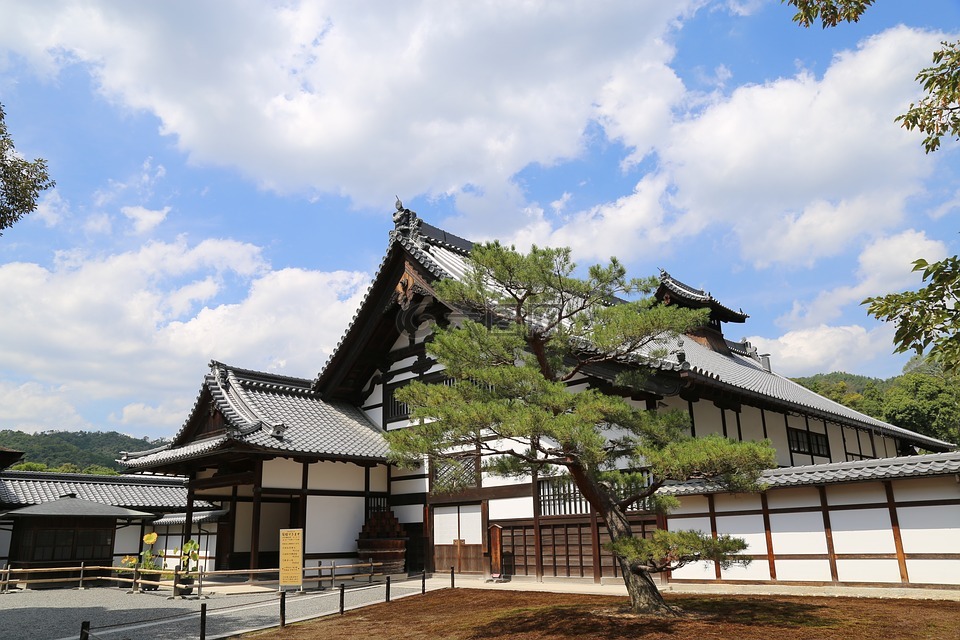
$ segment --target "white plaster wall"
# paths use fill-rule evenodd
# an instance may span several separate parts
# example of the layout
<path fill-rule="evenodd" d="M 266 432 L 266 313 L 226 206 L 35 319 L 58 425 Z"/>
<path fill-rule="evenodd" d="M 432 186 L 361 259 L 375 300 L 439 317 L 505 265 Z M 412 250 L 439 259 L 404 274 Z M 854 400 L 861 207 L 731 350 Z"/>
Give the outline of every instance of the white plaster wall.
<path fill-rule="evenodd" d="M 378 465 L 370 469 L 370 491 L 385 492 L 389 490 L 388 479 L 387 466 L 383 465 Z"/>
<path fill-rule="evenodd" d="M 838 581 L 843 582 L 867 582 L 890 583 L 900 583 L 899 565 L 897 559 L 837 559 L 837 566 Z"/>
<path fill-rule="evenodd" d="M 392 476 L 394 480 L 407 476 L 416 475 L 421 475 L 426 473 L 426 464 L 421 464 L 420 466 L 413 468 L 409 468 L 393 467 L 392 472 Z"/>
<path fill-rule="evenodd" d="M 668 529 L 671 531 L 679 531 L 686 530 L 699 531 L 706 534 L 711 534 L 710 517 L 693 517 L 691 518 L 669 519 Z"/>
<path fill-rule="evenodd" d="M 859 439 L 861 448 L 863 455 L 869 456 L 873 456 L 873 446 L 870 439 L 870 433 L 866 431 L 859 431 L 858 434 Z"/>
<path fill-rule="evenodd" d="M 425 478 L 406 480 L 398 480 L 394 478 L 391 484 L 391 493 L 394 495 L 399 495 L 417 493 L 424 493 L 428 491 L 428 480 Z"/>
<path fill-rule="evenodd" d="M 765 532 L 762 515 L 743 515 L 741 516 L 717 516 L 716 521 L 718 535 L 728 534 L 742 539 L 747 543 L 748 547 L 744 553 L 748 555 L 767 554 Z"/>
<path fill-rule="evenodd" d="M 839 554 L 895 553 L 896 549 L 890 522 L 888 509 L 860 509 L 847 511 L 831 511 L 830 515 L 832 535 L 835 552 Z"/>
<path fill-rule="evenodd" d="M 482 528 L 481 509 L 480 504 L 474 505 L 444 506 L 434 508 L 434 544 L 452 544 L 454 539 L 462 539 L 465 544 L 480 544 L 482 540 Z"/>
<path fill-rule="evenodd" d="M 721 577 L 725 580 L 740 580 L 763 581 L 770 580 L 769 564 L 766 559 L 758 559 L 751 561 L 747 566 L 735 565 L 725 569 L 721 569 Z M 750 553 L 756 553 L 755 551 Z"/>
<path fill-rule="evenodd" d="M 768 437 L 777 453 L 776 459 L 779 466 L 788 466 L 791 462 L 787 436 L 782 413 L 771 411 L 765 411 L 764 413 L 767 426 Z"/>
<path fill-rule="evenodd" d="M 768 504 L 770 509 L 804 507 L 820 507 L 820 502 L 819 493 L 815 488 L 809 487 L 802 487 L 798 488 L 773 490 L 768 493 Z"/>
<path fill-rule="evenodd" d="M 350 463 L 328 462 L 312 463 L 309 468 L 308 489 L 350 490 L 363 491 L 365 484 L 364 468 Z"/>
<path fill-rule="evenodd" d="M 493 499 L 489 501 L 489 509 L 488 516 L 490 520 L 501 520 L 517 518 L 533 518 L 533 499 L 529 497 L 517 497 L 519 498 Z"/>
<path fill-rule="evenodd" d="M 712 434 L 718 434 L 722 435 L 722 427 L 720 414 L 720 410 L 711 402 L 702 400 L 693 403 L 693 411 L 696 435 L 700 437 Z"/>
<path fill-rule="evenodd" d="M 858 482 L 860 483 L 839 484 L 827 486 L 826 493 L 828 505 L 868 504 L 870 503 L 885 504 L 887 500 L 886 493 L 883 484 L 878 482 Z"/>
<path fill-rule="evenodd" d="M 830 582 L 831 578 L 829 560 L 783 560 L 777 559 L 775 563 L 778 581 L 807 581 Z"/>
<path fill-rule="evenodd" d="M 356 551 L 356 540 L 361 530 L 364 520 L 364 501 L 362 497 L 307 496 L 306 539 L 304 543 L 305 553 L 328 553 Z"/>
<path fill-rule="evenodd" d="M 761 413 L 758 408 L 746 405 L 743 405 L 740 415 L 742 437 L 746 441 L 759 441 L 764 439 L 763 430 L 763 424 L 761 418 Z"/>
<path fill-rule="evenodd" d="M 460 531 L 461 537 L 466 544 L 478 544 L 482 543 L 483 535 L 481 512 L 481 505 L 478 504 L 474 505 L 460 505 Z"/>
<path fill-rule="evenodd" d="M 672 577 L 680 579 L 716 580 L 715 567 L 713 561 L 704 561 L 690 564 L 672 572 Z"/>
<path fill-rule="evenodd" d="M 924 500 L 955 499 L 960 498 L 960 485 L 954 476 L 944 476 L 942 477 L 901 480 L 893 481 L 892 486 L 896 503 Z"/>
<path fill-rule="evenodd" d="M 508 477 L 489 474 L 484 472 L 482 475 L 482 486 L 486 487 L 507 486 L 529 484 L 531 480 L 530 476 L 524 476 L 519 478 L 515 477 Z"/>
<path fill-rule="evenodd" d="M 778 514 L 770 514 L 771 532 L 773 547 L 776 554 L 818 554 L 827 552 L 825 536 L 823 530 L 823 521 L 820 513 L 792 513 Z"/>
<path fill-rule="evenodd" d="M 399 522 L 402 523 L 423 523 L 423 505 L 398 505 L 391 507 L 391 509 Z"/>
<path fill-rule="evenodd" d="M 687 514 L 692 513 L 703 513 L 708 512 L 709 508 L 708 499 L 704 496 L 684 496 L 679 498 L 681 503 L 676 509 L 671 512 L 671 515 Z M 681 522 L 687 518 L 682 519 L 678 519 L 677 522 Z"/>
<path fill-rule="evenodd" d="M 280 529 L 289 528 L 290 518 L 290 503 L 276 503 L 262 502 L 259 532 L 259 541 L 260 551 L 266 551 L 270 552 L 279 551 L 279 535 Z"/>
<path fill-rule="evenodd" d="M 898 517 L 903 545 L 905 553 L 960 553 L 960 505 L 946 506 L 898 507 Z"/>
<path fill-rule="evenodd" d="M 736 494 L 717 494 L 714 498 L 714 505 L 717 513 L 727 511 L 758 510 L 762 507 L 760 494 L 744 493 L 738 493 Z"/>
<path fill-rule="evenodd" d="M 435 544 L 441 544 L 446 545 L 453 544 L 453 541 L 460 538 L 459 527 L 459 516 L 458 507 L 454 506 L 439 506 L 434 508 L 433 513 L 433 540 Z"/>
<path fill-rule="evenodd" d="M 377 384 L 373 389 L 365 401 L 365 406 L 380 404 L 383 402 L 383 388 L 382 384 Z M 366 388 L 371 383 L 372 377 L 367 382 L 364 388 Z"/>
<path fill-rule="evenodd" d="M 960 585 L 960 560 L 918 559 L 907 559 L 907 571 L 910 584 L 941 584 Z"/>
<path fill-rule="evenodd" d="M 383 414 L 382 407 L 372 407 L 374 408 L 365 409 L 364 412 L 372 423 L 381 427 L 383 427 Z"/>
<path fill-rule="evenodd" d="M 291 459 L 287 458 L 275 458 L 263 462 L 262 486 L 273 488 L 300 489 L 302 485 L 302 464 Z"/>
<path fill-rule="evenodd" d="M 834 423 L 827 423 L 827 432 L 832 462 L 842 462 L 846 460 L 846 453 L 844 449 L 844 445 L 842 427 Z"/>
<path fill-rule="evenodd" d="M 139 550 L 141 526 L 138 524 L 126 526 L 119 525 L 115 531 L 114 542 L 114 555 L 120 556 L 137 554 Z M 0 539 L 0 552 L 2 552 L 2 541 Z M 147 527 L 145 531 L 149 532 L 151 528 Z"/>

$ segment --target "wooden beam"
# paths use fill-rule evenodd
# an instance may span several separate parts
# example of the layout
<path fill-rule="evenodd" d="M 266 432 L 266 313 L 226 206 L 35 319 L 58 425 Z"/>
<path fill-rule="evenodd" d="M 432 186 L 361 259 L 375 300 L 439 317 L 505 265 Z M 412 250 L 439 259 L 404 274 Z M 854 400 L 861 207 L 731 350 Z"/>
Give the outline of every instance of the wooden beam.
<path fill-rule="evenodd" d="M 829 507 L 826 494 L 826 487 L 821 485 L 817 487 L 820 498 L 823 525 L 827 548 L 827 552 L 831 575 L 831 578 L 834 583 L 839 582 L 838 577 L 837 560 L 834 543 L 832 536 L 832 530 L 830 520 Z"/>
<path fill-rule="evenodd" d="M 715 505 L 715 497 L 712 493 L 707 495 L 708 501 L 709 515 L 711 534 L 714 539 L 718 539 Z M 717 580 L 722 580 L 722 571 L 719 562 L 714 561 L 715 569 L 715 576 Z"/>
<path fill-rule="evenodd" d="M 886 494 L 890 520 L 895 546 L 901 582 L 904 583 L 909 583 L 907 567 L 896 504 L 891 480 L 883 481 Z"/>
<path fill-rule="evenodd" d="M 767 493 L 764 492 L 760 494 L 764 528 L 765 530 L 765 538 L 769 571 L 771 580 L 777 580 L 776 570 L 775 555 L 772 536 L 769 507 Z"/>
<path fill-rule="evenodd" d="M 192 480 L 191 483 L 196 489 L 206 489 L 228 487 L 232 487 L 237 485 L 254 484 L 257 475 L 252 471 L 239 473 L 227 474 Z"/>

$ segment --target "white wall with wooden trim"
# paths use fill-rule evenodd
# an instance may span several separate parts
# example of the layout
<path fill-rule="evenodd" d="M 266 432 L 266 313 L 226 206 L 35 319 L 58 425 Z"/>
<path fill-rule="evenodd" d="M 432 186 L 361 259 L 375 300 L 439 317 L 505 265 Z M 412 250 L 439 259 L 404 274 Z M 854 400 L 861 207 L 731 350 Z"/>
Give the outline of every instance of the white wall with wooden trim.
<path fill-rule="evenodd" d="M 680 507 L 668 516 L 667 525 L 670 530 L 692 529 L 715 535 L 730 534 L 745 539 L 749 545 L 744 554 L 753 558 L 748 568 L 735 567 L 719 571 L 713 562 L 696 563 L 672 572 L 671 581 L 712 581 L 721 580 L 756 582 L 838 583 L 942 587 L 960 584 L 960 484 L 954 474 L 949 476 L 908 478 L 889 481 L 868 481 L 768 490 L 764 496 L 725 494 L 680 497 Z"/>

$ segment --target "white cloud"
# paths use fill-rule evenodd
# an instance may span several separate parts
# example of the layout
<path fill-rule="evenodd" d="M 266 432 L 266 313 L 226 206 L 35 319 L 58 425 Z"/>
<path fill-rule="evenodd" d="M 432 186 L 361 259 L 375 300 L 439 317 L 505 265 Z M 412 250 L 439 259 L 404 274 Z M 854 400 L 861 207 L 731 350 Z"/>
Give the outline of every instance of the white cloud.
<path fill-rule="evenodd" d="M 31 433 L 50 429 L 67 430 L 90 429 L 91 425 L 79 414 L 62 389 L 33 382 L 19 384 L 8 381 L 0 380 L 0 424 L 3 428 L 23 431 Z"/>
<path fill-rule="evenodd" d="M 839 287 L 822 292 L 809 304 L 795 302 L 791 313 L 778 319 L 780 326 L 796 327 L 816 325 L 838 318 L 848 304 L 859 304 L 864 298 L 919 287 L 921 278 L 913 270 L 913 261 L 921 257 L 931 261 L 940 260 L 948 254 L 944 242 L 927 238 L 923 231 L 908 230 L 892 236 L 879 238 L 869 244 L 859 256 L 855 284 Z"/>
<path fill-rule="evenodd" d="M 79 251 L 59 253 L 52 269 L 26 262 L 0 264 L 0 296 L 5 300 L 5 313 L 0 316 L 0 359 L 9 370 L 38 382 L 20 387 L 0 381 L 0 428 L 89 428 L 73 408 L 100 402 L 125 407 L 110 418 L 121 425 L 158 426 L 157 434 L 169 433 L 185 416 L 210 358 L 233 362 L 249 368 L 281 371 L 289 375 L 313 377 L 330 354 L 368 287 L 369 275 L 350 272 L 327 273 L 297 269 L 270 271 L 257 246 L 212 238 L 191 246 L 183 238 L 171 243 L 152 242 L 125 253 L 91 256 Z M 24 421 L 29 417 L 43 416 L 43 425 Z"/>
<path fill-rule="evenodd" d="M 744 86 L 679 124 L 662 152 L 664 166 L 677 190 L 673 203 L 685 212 L 685 223 L 697 226 L 707 223 L 730 225 L 740 238 L 742 255 L 759 266 L 775 263 L 810 264 L 820 257 L 836 255 L 858 236 L 875 234 L 902 221 L 907 198 L 921 192 L 933 165 L 913 135 L 897 126 L 892 120 L 916 94 L 915 71 L 928 62 L 930 53 L 942 36 L 899 27 L 865 40 L 857 50 L 840 52 L 820 80 L 806 72 L 760 85 Z"/>
<path fill-rule="evenodd" d="M 698 1 L 626 0 L 619 2 L 378 3 L 376 10 L 349 3 L 232 4 L 140 4 L 122 7 L 109 3 L 10 4 L 0 30 L 0 46 L 26 59 L 38 73 L 52 76 L 68 65 L 83 65 L 95 78 L 101 92 L 122 107 L 157 114 L 163 129 L 195 163 L 235 166 L 262 185 L 282 192 L 309 190 L 346 194 L 360 204 L 389 202 L 394 193 L 460 195 L 472 185 L 494 194 L 503 193 L 516 173 L 533 162 L 548 165 L 581 153 L 584 129 L 599 109 L 613 136 L 628 140 L 640 156 L 662 137 L 659 128 L 668 123 L 670 103 L 683 91 L 667 62 L 672 53 L 661 40 Z"/>
<path fill-rule="evenodd" d="M 772 370 L 782 375 L 790 377 L 811 375 L 815 373 L 838 371 L 856 372 L 861 370 L 874 359 L 891 351 L 893 329 L 885 325 L 869 330 L 857 325 L 836 326 L 821 325 L 788 332 L 777 338 L 768 338 L 753 336 L 746 338 L 762 353 L 770 353 Z"/>
<path fill-rule="evenodd" d="M 63 199 L 58 191 L 53 190 L 45 193 L 38 201 L 36 210 L 32 215 L 37 219 L 43 222 L 46 227 L 54 227 L 61 223 L 70 213 L 69 203 Z"/>
<path fill-rule="evenodd" d="M 159 210 L 153 210 L 140 206 L 126 206 L 121 208 L 121 212 L 133 222 L 133 233 L 137 235 L 142 235 L 150 232 L 163 222 L 167 215 L 170 211 L 172 207 L 166 206 Z"/>

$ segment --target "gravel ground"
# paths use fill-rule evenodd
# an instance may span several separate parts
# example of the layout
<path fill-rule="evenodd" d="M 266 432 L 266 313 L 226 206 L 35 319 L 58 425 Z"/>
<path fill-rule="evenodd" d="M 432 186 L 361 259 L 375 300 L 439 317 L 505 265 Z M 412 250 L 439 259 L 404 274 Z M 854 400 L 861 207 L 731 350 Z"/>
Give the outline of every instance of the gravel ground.
<path fill-rule="evenodd" d="M 63 640 L 79 638 L 81 622 L 91 622 L 91 640 L 131 640 L 147 637 L 158 640 L 182 640 L 199 638 L 201 602 L 207 604 L 207 639 L 223 638 L 239 632 L 279 625 L 279 596 L 272 591 L 240 595 L 213 595 L 206 599 L 168 599 L 169 591 L 129 594 L 123 589 L 103 587 L 84 590 L 60 589 L 18 591 L 0 595 L 0 638 L 12 640 Z M 339 609 L 339 590 L 288 593 L 286 600 L 286 617 L 289 622 L 337 613 Z M 385 601 L 385 586 L 378 584 L 372 586 L 348 587 L 345 592 L 345 609 L 354 608 Z M 391 585 L 391 599 L 421 593 L 419 580 Z"/>

